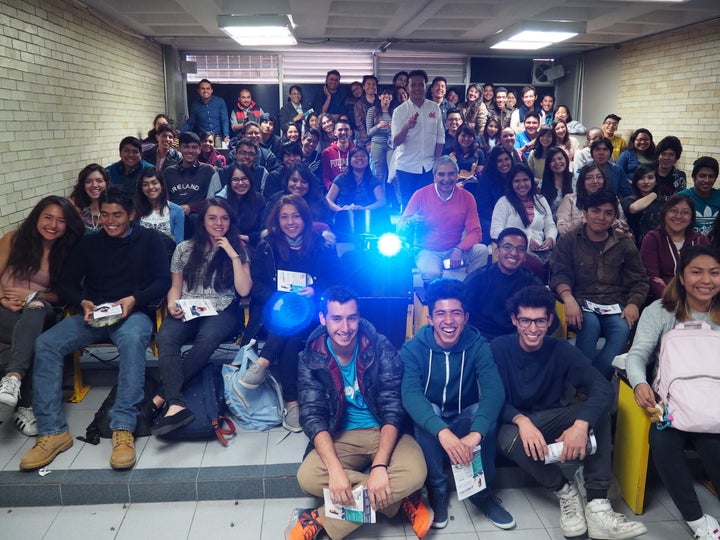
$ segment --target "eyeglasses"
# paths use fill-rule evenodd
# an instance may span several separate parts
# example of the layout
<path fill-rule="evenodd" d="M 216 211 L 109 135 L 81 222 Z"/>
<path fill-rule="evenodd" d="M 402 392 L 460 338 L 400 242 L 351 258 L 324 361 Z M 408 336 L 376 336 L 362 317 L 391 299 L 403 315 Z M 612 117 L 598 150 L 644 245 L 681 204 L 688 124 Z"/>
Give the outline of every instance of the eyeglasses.
<path fill-rule="evenodd" d="M 256 157 L 258 153 L 239 150 L 236 153 L 236 155 L 243 157 Z"/>
<path fill-rule="evenodd" d="M 250 183 L 250 179 L 246 177 L 236 178 L 235 177 L 231 178 L 231 184 L 237 184 Z"/>
<path fill-rule="evenodd" d="M 519 327 L 523 329 L 529 328 L 533 322 L 537 328 L 542 329 L 547 328 L 549 322 L 549 318 L 545 317 L 537 318 L 533 319 L 531 318 L 521 317 L 516 319 Z"/>
<path fill-rule="evenodd" d="M 689 210 L 685 210 L 669 209 L 667 212 L 668 214 L 673 216 L 690 217 L 692 216 L 692 212 Z"/>
<path fill-rule="evenodd" d="M 500 245 L 500 249 L 506 253 L 510 253 L 515 250 L 518 254 L 522 254 L 527 252 L 527 248 L 523 246 L 515 246 L 511 244 L 507 243 Z"/>

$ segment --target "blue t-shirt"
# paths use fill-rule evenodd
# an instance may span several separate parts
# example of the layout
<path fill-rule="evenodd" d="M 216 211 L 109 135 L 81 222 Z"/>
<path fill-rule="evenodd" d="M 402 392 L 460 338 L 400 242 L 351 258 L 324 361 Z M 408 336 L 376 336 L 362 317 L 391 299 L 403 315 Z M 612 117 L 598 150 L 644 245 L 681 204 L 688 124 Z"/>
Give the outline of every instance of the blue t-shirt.
<path fill-rule="evenodd" d="M 358 351 L 358 347 L 356 344 L 352 359 L 348 364 L 344 365 L 340 362 L 332 347 L 330 338 L 328 336 L 327 341 L 327 346 L 341 371 L 343 380 L 344 389 L 345 405 L 340 427 L 344 431 L 356 429 L 379 427 L 379 423 L 372 413 L 369 409 L 360 391 L 356 371 L 356 363 Z"/>
<path fill-rule="evenodd" d="M 709 199 L 703 199 L 696 194 L 693 188 L 688 188 L 679 193 L 689 196 L 694 202 L 696 213 L 696 222 L 694 230 L 707 236 L 711 229 L 715 219 L 720 209 L 720 189 L 713 188 Z"/>

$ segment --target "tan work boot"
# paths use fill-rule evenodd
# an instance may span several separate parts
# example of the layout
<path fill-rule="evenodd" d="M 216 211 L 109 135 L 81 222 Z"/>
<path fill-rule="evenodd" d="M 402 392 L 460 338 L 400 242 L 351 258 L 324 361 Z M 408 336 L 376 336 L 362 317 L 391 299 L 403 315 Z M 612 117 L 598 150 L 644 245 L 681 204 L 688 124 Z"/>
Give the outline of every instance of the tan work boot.
<path fill-rule="evenodd" d="M 110 460 L 110 464 L 113 469 L 119 470 L 131 468 L 135 465 L 136 459 L 134 444 L 134 437 L 132 433 L 126 430 L 117 430 L 113 432 L 113 446 Z"/>
<path fill-rule="evenodd" d="M 34 470 L 45 466 L 52 462 L 55 457 L 60 453 L 72 447 L 74 441 L 68 430 L 59 434 L 40 436 L 33 447 L 21 458 L 20 465 L 20 470 Z"/>

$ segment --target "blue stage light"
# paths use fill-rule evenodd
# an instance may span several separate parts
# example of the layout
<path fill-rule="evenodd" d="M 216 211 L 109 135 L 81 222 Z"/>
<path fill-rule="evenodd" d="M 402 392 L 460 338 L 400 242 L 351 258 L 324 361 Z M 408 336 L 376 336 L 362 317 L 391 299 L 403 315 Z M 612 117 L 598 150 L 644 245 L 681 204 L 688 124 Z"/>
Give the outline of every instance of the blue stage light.
<path fill-rule="evenodd" d="M 387 257 L 394 257 L 401 251 L 402 247 L 401 239 L 395 233 L 385 233 L 379 237 L 377 245 L 379 253 Z"/>

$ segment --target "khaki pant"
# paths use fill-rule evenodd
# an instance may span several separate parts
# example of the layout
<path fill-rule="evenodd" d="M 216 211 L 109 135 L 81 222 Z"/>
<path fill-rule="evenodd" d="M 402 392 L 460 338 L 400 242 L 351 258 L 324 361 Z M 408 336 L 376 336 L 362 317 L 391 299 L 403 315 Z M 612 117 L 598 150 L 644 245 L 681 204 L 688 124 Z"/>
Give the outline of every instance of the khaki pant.
<path fill-rule="evenodd" d="M 388 471 L 390 486 L 392 493 L 390 505 L 380 512 L 390 517 L 397 513 L 402 499 L 423 487 L 426 475 L 426 466 L 422 451 L 413 438 L 404 434 L 398 441 L 390 460 Z M 371 464 L 378 449 L 380 428 L 350 430 L 339 433 L 334 438 L 335 451 L 354 489 L 359 485 L 365 485 L 369 474 L 364 472 Z M 329 478 L 325 465 L 316 451 L 312 450 L 303 461 L 296 475 L 300 486 L 304 491 L 317 497 L 323 498 L 323 488 L 328 488 Z M 360 524 L 325 517 L 325 509 L 324 505 L 317 510 L 329 538 L 336 540 L 344 538 L 361 525 Z"/>

